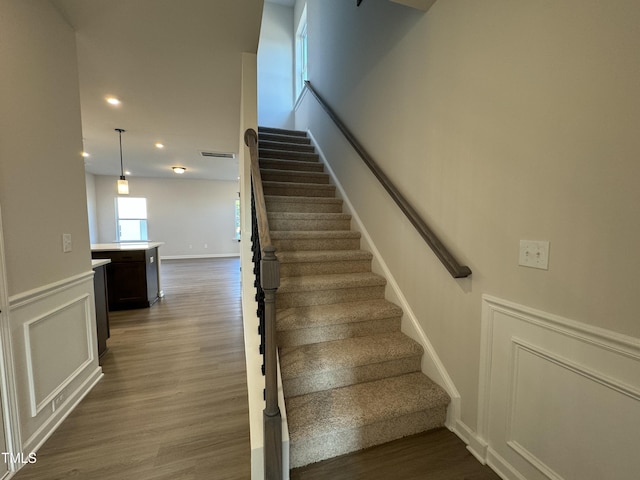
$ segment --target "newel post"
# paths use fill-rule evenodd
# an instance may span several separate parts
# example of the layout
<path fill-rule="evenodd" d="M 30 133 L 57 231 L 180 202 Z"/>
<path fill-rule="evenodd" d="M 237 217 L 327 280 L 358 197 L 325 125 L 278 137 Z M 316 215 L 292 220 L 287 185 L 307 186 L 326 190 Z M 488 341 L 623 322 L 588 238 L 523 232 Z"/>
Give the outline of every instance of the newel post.
<path fill-rule="evenodd" d="M 282 445 L 281 416 L 278 403 L 277 366 L 276 312 L 275 298 L 277 290 L 280 284 L 279 264 L 275 254 L 275 247 L 268 246 L 264 248 L 260 265 L 261 273 L 261 283 L 264 294 L 265 336 L 265 394 L 266 406 L 263 412 L 264 430 L 264 456 L 265 476 L 266 480 L 282 480 Z"/>

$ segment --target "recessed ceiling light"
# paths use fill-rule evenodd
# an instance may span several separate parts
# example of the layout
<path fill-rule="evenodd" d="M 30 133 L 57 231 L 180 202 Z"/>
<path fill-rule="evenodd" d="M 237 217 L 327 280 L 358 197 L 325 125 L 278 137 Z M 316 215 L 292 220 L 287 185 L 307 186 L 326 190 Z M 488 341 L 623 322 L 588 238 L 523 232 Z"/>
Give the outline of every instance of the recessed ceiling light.
<path fill-rule="evenodd" d="M 90 156 L 90 154 L 84 151 L 82 153 L 83 158 L 84 156 L 85 158 Z"/>
<path fill-rule="evenodd" d="M 124 175 L 131 175 L 131 171 L 126 170 L 124 173 L 126 174 Z"/>
<path fill-rule="evenodd" d="M 155 143 L 155 146 L 160 149 L 162 149 L 166 146 L 164 144 L 160 143 Z"/>
<path fill-rule="evenodd" d="M 114 97 L 107 97 L 106 100 L 109 104 L 114 105 L 120 105 L 121 103 L 121 102 L 118 98 Z"/>
<path fill-rule="evenodd" d="M 186 168 L 184 167 L 174 166 L 176 167 L 172 167 L 172 170 L 177 174 L 183 174 L 186 170 Z"/>

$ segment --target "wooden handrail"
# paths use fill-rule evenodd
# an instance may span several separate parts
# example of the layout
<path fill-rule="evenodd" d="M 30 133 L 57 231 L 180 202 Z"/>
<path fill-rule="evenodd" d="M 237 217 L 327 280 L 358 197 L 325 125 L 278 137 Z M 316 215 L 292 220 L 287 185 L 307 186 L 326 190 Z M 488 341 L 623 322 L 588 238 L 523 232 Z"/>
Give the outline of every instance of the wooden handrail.
<path fill-rule="evenodd" d="M 259 314 L 264 316 L 261 328 L 264 348 L 265 406 L 263 413 L 264 442 L 263 447 L 265 480 L 282 480 L 283 476 L 282 453 L 282 426 L 281 414 L 278 403 L 277 364 L 276 309 L 276 292 L 280 284 L 279 262 L 275 254 L 276 249 L 271 242 L 263 188 L 259 165 L 258 136 L 254 129 L 247 129 L 244 136 L 245 142 L 250 151 L 251 163 L 251 176 L 257 228 L 259 261 L 259 285 L 262 295 L 258 295 L 259 299 Z"/>
<path fill-rule="evenodd" d="M 471 275 L 471 268 L 461 265 L 444 245 L 436 235 L 373 159 L 331 108 L 313 87 L 309 81 L 305 81 L 305 86 L 313 95 L 352 146 L 392 198 L 433 251 L 454 278 L 463 278 Z"/>
<path fill-rule="evenodd" d="M 259 165 L 258 140 L 258 135 L 254 129 L 247 129 L 244 136 L 245 143 L 250 150 L 251 162 L 251 168 L 250 166 L 252 184 L 254 191 L 256 207 L 256 213 L 258 221 L 258 227 L 259 231 L 261 248 L 272 246 L 271 241 L 263 190 L 261 175 Z"/>

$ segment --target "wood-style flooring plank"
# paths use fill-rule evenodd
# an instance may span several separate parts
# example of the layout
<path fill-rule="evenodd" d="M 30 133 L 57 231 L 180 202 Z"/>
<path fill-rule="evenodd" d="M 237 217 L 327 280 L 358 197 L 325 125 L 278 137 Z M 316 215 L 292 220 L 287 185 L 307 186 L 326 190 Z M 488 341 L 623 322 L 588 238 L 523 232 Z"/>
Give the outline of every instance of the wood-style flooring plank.
<path fill-rule="evenodd" d="M 162 280 L 165 297 L 148 309 L 110 312 L 111 337 L 108 341 L 109 350 L 103 358 L 103 378 L 39 450 L 36 463 L 27 465 L 16 474 L 14 480 L 120 480 L 125 479 L 148 480 L 237 480 L 250 478 L 250 453 L 248 407 L 241 308 L 239 259 L 162 261 Z"/>
<path fill-rule="evenodd" d="M 290 480 L 389 480 L 393 479 L 412 480 L 501 480 L 488 466 L 481 465 L 466 448 L 464 444 L 455 434 L 444 428 L 434 430 L 407 437 L 381 445 L 295 469 L 291 471 Z"/>

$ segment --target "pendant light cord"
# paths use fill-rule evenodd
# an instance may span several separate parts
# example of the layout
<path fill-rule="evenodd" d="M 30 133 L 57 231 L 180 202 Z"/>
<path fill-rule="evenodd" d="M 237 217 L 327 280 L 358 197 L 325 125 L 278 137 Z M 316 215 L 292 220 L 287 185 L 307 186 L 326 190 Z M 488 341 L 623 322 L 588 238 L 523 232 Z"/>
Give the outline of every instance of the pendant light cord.
<path fill-rule="evenodd" d="M 125 179 L 124 175 L 123 162 L 122 143 L 121 134 L 126 131 L 125 130 L 117 128 L 116 131 L 118 131 L 119 135 L 120 158 L 121 164 L 121 174 L 120 178 L 123 180 Z"/>

